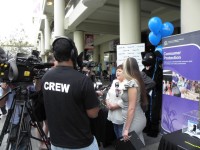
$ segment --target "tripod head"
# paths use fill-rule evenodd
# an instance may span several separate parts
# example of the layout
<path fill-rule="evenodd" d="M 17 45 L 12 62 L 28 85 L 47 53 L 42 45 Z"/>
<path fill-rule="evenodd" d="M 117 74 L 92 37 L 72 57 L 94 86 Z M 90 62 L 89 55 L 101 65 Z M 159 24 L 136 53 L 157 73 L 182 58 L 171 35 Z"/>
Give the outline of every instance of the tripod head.
<path fill-rule="evenodd" d="M 14 84 L 8 83 L 8 88 L 9 88 L 7 93 L 4 94 L 0 99 L 0 105 L 3 106 L 5 105 L 7 100 L 9 99 L 5 98 L 10 94 L 13 94 L 14 98 L 15 96 L 16 101 L 21 102 L 30 100 L 29 99 L 30 94 L 30 89 L 29 87 L 33 86 L 33 84 L 23 83 L 18 84 Z"/>

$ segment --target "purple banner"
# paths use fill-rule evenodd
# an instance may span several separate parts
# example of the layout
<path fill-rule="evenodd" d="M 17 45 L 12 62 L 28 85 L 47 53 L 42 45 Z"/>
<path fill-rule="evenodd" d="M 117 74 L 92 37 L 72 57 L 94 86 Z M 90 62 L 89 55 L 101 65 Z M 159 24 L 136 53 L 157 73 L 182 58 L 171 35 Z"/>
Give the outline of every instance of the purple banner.
<path fill-rule="evenodd" d="M 163 39 L 163 88 L 162 111 L 161 128 L 161 132 L 165 134 L 181 129 L 187 125 L 188 120 L 197 121 L 199 117 L 198 110 L 199 112 L 200 90 L 200 66 L 199 68 L 200 60 L 200 31 L 194 32 L 172 36 L 173 37 L 168 37 Z"/>

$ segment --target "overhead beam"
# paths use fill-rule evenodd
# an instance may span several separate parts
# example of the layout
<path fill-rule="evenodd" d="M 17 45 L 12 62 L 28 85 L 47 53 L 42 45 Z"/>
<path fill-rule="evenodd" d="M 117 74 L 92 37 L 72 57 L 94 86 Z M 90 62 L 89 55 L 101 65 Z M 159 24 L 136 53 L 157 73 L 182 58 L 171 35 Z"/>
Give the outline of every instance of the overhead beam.
<path fill-rule="evenodd" d="M 118 35 L 119 33 L 119 24 L 115 25 L 110 25 L 95 23 L 90 23 L 84 22 L 77 26 L 76 30 L 80 30 L 92 33 L 107 34 Z"/>
<path fill-rule="evenodd" d="M 98 5 L 94 7 L 87 7 L 83 5 L 82 0 L 80 0 L 80 1 L 69 16 L 70 17 L 65 17 L 65 29 L 70 30 L 75 30 L 76 26 L 77 26 L 87 18 L 97 9 L 99 9 L 97 8 L 101 6 L 98 6 Z"/>
<path fill-rule="evenodd" d="M 94 46 L 96 46 L 106 42 L 109 41 L 117 39 L 119 39 L 119 35 L 101 35 L 103 36 L 99 36 L 99 37 L 95 39 L 94 44 Z"/>
<path fill-rule="evenodd" d="M 153 5 L 159 4 L 162 8 L 162 6 L 165 7 L 170 8 L 171 9 L 180 10 L 180 6 L 179 5 L 171 4 L 166 2 L 155 0 L 144 0 L 144 2 L 148 2 L 152 4 Z"/>
<path fill-rule="evenodd" d="M 163 14 L 157 14 L 158 17 L 160 17 L 163 23 L 166 22 L 173 22 L 179 20 L 180 20 L 180 11 L 178 11 L 172 10 L 174 11 L 169 11 Z M 146 19 L 142 19 L 141 26 L 141 31 L 148 30 L 148 22 L 150 18 L 144 18 Z"/>

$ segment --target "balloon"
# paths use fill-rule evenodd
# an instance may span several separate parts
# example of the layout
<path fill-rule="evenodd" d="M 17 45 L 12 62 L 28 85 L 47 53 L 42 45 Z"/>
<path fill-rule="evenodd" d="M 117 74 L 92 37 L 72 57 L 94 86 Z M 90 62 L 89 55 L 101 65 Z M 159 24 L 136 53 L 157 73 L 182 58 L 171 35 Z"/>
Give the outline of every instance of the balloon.
<path fill-rule="evenodd" d="M 162 26 L 162 20 L 158 17 L 154 17 L 150 19 L 148 23 L 148 26 L 151 31 L 155 34 L 156 34 L 161 30 Z"/>
<path fill-rule="evenodd" d="M 161 34 L 160 33 L 156 34 L 155 34 L 152 32 L 151 31 L 148 37 L 151 44 L 155 46 L 158 45 L 161 40 Z"/>
<path fill-rule="evenodd" d="M 161 36 L 164 37 L 169 36 L 173 34 L 174 28 L 173 24 L 172 24 L 169 22 L 165 22 L 165 24 L 164 22 L 160 31 L 161 32 Z"/>
<path fill-rule="evenodd" d="M 162 45 L 158 45 L 155 49 L 155 53 L 157 57 L 162 58 L 163 56 L 163 46 Z"/>

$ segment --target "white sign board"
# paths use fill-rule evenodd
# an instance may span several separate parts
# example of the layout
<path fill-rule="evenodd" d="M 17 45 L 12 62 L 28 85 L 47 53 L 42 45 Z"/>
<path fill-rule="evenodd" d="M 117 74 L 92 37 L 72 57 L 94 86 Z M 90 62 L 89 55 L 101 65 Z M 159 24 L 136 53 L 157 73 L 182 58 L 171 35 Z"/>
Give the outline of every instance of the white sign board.
<path fill-rule="evenodd" d="M 138 44 L 131 44 L 117 45 L 117 66 L 123 63 L 126 58 L 131 57 L 135 58 L 137 60 L 140 70 L 141 71 L 144 67 L 142 63 L 142 59 L 141 52 L 144 52 L 145 50 L 145 45 L 144 43 L 140 43 Z"/>

